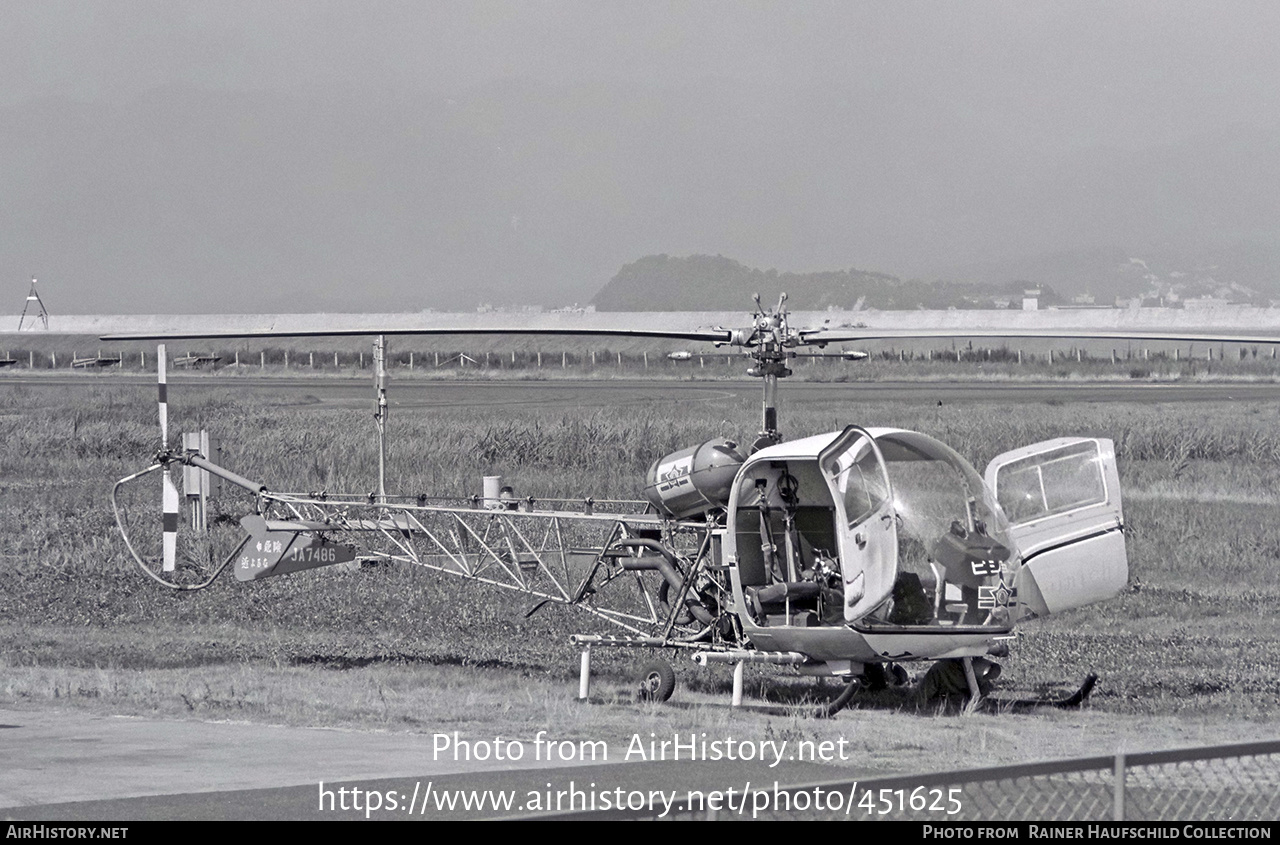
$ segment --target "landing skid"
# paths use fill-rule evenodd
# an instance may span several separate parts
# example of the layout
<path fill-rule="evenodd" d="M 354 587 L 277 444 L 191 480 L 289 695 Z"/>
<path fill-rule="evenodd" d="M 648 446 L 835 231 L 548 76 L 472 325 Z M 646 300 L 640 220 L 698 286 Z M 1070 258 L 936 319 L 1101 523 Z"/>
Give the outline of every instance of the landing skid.
<path fill-rule="evenodd" d="M 848 705 L 862 686 L 861 678 L 851 677 L 838 695 L 830 701 L 818 705 L 813 712 L 814 718 L 821 719 L 832 718 Z"/>
<path fill-rule="evenodd" d="M 1089 673 L 1081 685 L 1074 693 L 1062 698 L 1045 697 L 1020 699 L 1008 699 L 993 697 L 986 699 L 992 706 L 999 709 L 1028 709 L 1040 707 L 1051 707 L 1063 709 L 1072 709 L 1080 707 L 1088 698 L 1096 684 L 1098 677 L 1095 673 Z"/>

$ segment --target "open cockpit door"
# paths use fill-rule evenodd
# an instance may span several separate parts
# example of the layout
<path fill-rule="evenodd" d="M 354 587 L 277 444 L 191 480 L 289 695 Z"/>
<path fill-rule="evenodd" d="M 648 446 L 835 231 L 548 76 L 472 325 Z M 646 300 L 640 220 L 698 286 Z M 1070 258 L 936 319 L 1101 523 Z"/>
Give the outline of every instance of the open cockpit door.
<path fill-rule="evenodd" d="M 846 622 L 856 622 L 887 599 L 892 594 L 897 568 L 898 547 L 892 490 L 883 457 L 873 437 L 860 427 L 849 426 L 818 455 L 818 462 L 831 487 L 837 507 L 836 517 L 845 600 L 844 615 Z"/>
<path fill-rule="evenodd" d="M 1043 615 L 1058 612 L 1115 596 L 1127 584 L 1128 576 L 1120 487 L 1112 440 L 1099 438 L 1065 438 L 1039 443 L 1000 455 L 989 464 L 984 477 L 1009 521 L 1009 534 L 1022 556 L 1022 566 L 1017 577 L 1017 601 L 1024 615 Z"/>

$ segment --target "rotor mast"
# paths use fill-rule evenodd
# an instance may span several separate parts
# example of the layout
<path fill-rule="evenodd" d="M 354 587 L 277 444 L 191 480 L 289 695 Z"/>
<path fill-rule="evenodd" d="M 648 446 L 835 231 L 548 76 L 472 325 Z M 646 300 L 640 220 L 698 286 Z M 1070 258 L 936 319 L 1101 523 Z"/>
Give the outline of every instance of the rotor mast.
<path fill-rule="evenodd" d="M 788 349 L 800 341 L 788 325 L 785 303 L 787 296 L 785 292 L 780 295 L 776 308 L 768 312 L 762 307 L 759 293 L 753 295 L 756 306 L 754 330 L 751 339 L 751 356 L 756 363 L 747 371 L 749 375 L 763 379 L 762 417 L 762 429 L 752 447 L 753 452 L 778 443 L 782 440 L 778 427 L 778 379 L 792 375 L 792 370 L 786 366 L 787 359 L 795 355 Z"/>

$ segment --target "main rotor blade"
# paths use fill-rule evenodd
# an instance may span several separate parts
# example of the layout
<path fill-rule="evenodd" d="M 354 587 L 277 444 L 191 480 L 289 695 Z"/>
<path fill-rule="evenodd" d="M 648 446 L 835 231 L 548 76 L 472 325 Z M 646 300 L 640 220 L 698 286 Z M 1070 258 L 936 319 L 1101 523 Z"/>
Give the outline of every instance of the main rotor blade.
<path fill-rule="evenodd" d="M 892 329 L 855 328 L 851 329 L 823 329 L 800 332 L 804 345 L 824 345 L 830 343 L 862 342 L 871 340 L 981 338 L 1103 340 L 1143 340 L 1157 342 L 1241 343 L 1252 344 L 1280 343 L 1280 333 L 1269 335 L 1254 335 L 1195 332 L 1176 330 L 1101 330 L 1089 328 L 1060 328 L 1044 329 L 1022 328 L 1000 328 Z"/>
<path fill-rule="evenodd" d="M 153 331 L 113 333 L 101 336 L 106 341 L 140 340 L 401 335 L 443 335 L 582 336 L 629 338 L 656 338 L 749 346 L 757 340 L 757 327 L 752 323 L 726 329 L 720 325 L 695 324 L 691 314 L 609 312 L 585 314 L 516 314 L 282 315 L 262 319 L 249 314 L 202 317 L 196 327 L 180 323 Z M 864 327 L 842 328 L 802 328 L 792 333 L 785 345 L 820 346 L 833 343 L 941 338 L 975 338 L 1112 340 L 1143 340 L 1155 342 L 1248 343 L 1280 343 L 1280 329 L 1274 335 L 1238 334 L 1213 330 L 1153 329 L 1130 330 L 1083 327 L 1029 328 L 994 328 L 989 326 L 968 328 L 962 327 L 908 329 Z M 715 314 L 714 318 L 733 320 L 733 314 Z M 700 315 L 703 321 L 714 315 Z"/>
<path fill-rule="evenodd" d="M 491 335 L 645 337 L 724 343 L 732 342 L 734 332 L 720 327 L 671 325 L 672 319 L 664 315 L 641 318 L 633 314 L 620 313 L 603 315 L 477 315 L 474 320 L 460 314 L 438 315 L 379 315 L 376 322 L 361 315 L 286 315 L 265 321 L 251 316 L 204 317 L 199 328 L 180 327 L 141 332 L 124 332 L 102 335 L 104 341 L 281 337 L 403 335 Z"/>

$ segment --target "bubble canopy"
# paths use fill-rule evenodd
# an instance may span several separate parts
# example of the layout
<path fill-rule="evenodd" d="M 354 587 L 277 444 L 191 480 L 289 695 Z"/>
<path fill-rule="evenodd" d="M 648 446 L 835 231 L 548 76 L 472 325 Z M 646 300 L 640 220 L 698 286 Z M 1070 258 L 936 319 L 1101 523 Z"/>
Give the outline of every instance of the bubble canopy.
<path fill-rule="evenodd" d="M 822 623 L 833 624 L 839 598 L 843 598 L 843 622 L 860 626 L 929 628 L 1008 627 L 1014 598 L 1013 582 L 1019 562 L 1010 538 L 1007 520 L 982 477 L 956 450 L 925 434 L 898 429 L 864 429 L 851 425 L 845 431 L 781 444 L 753 455 L 740 473 L 730 507 L 731 543 L 745 587 L 813 580 L 842 594 L 821 602 Z M 838 552 L 839 578 L 830 565 L 816 565 Z M 802 624 L 769 615 L 765 625 Z M 815 572 L 833 573 L 825 580 Z"/>
<path fill-rule="evenodd" d="M 957 625 L 1003 627 L 1009 624 L 1013 577 L 1018 561 L 1009 533 L 1007 521 L 989 488 L 974 468 L 952 448 L 931 437 L 916 432 L 898 431 L 879 434 L 874 438 L 891 485 L 898 543 L 898 566 L 893 599 L 878 615 L 886 622 L 904 625 Z M 920 584 L 933 585 L 933 608 L 914 614 L 908 611 L 910 591 Z"/>
<path fill-rule="evenodd" d="M 883 457 L 893 493 L 893 504 L 899 519 L 899 533 L 923 542 L 930 547 L 946 534 L 955 532 L 957 523 L 966 533 L 975 532 L 985 535 L 1006 546 L 1011 546 L 1007 522 L 992 493 L 972 465 L 949 446 L 927 435 L 907 430 L 875 435 L 875 441 Z"/>

